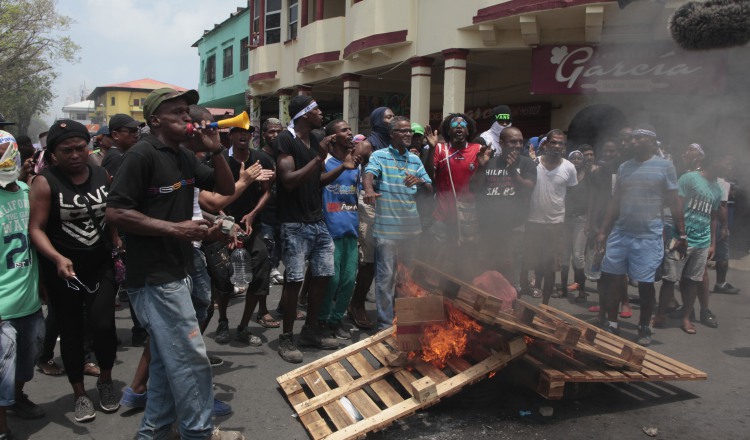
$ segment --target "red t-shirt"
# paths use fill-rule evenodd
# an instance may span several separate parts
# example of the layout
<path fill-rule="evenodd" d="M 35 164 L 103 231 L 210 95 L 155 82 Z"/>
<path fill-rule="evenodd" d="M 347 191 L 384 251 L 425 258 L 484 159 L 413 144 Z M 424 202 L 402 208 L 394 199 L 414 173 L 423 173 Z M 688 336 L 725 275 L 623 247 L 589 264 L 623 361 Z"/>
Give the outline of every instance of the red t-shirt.
<path fill-rule="evenodd" d="M 435 175 L 434 182 L 437 202 L 432 216 L 437 220 L 449 223 L 456 223 L 456 209 L 455 200 L 451 184 L 451 175 L 455 188 L 456 195 L 461 201 L 474 202 L 474 194 L 470 192 L 469 185 L 471 178 L 479 167 L 477 157 L 480 150 L 480 144 L 470 143 L 463 149 L 454 148 L 444 143 L 436 144 L 436 150 L 434 155 Z M 448 170 L 448 161 L 450 161 L 450 176 Z"/>

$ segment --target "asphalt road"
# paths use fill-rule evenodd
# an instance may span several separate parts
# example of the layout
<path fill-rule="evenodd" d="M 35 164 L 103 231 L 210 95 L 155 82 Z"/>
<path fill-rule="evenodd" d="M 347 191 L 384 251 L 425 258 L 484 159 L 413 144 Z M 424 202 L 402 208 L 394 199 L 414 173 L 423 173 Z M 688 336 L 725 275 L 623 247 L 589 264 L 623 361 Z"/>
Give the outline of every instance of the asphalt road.
<path fill-rule="evenodd" d="M 580 388 L 575 398 L 559 401 L 547 401 L 502 374 L 473 386 L 429 409 L 392 425 L 389 429 L 368 436 L 373 439 L 454 439 L 477 438 L 508 439 L 647 439 L 642 428 L 658 428 L 658 439 L 749 439 L 747 422 L 750 412 L 749 388 L 750 336 L 750 257 L 743 253 L 741 259 L 733 260 L 729 281 L 744 290 L 740 295 L 711 295 L 711 308 L 719 320 L 719 329 L 710 329 L 698 323 L 696 335 L 687 335 L 678 328 L 678 321 L 672 321 L 670 328 L 657 330 L 652 348 L 708 373 L 708 381 L 641 384 L 595 385 Z M 276 384 L 275 378 L 297 367 L 282 361 L 276 352 L 279 331 L 262 328 L 253 322 L 251 329 L 263 338 L 263 347 L 249 347 L 236 342 L 218 346 L 212 339 L 216 324 L 216 314 L 205 336 L 210 354 L 222 357 L 226 364 L 214 369 L 216 397 L 232 405 L 234 412 L 215 421 L 220 427 L 242 431 L 248 438 L 285 439 L 306 439 L 308 435 Z M 47 412 L 42 420 L 27 421 L 9 414 L 9 425 L 19 439 L 132 439 L 143 415 L 140 410 L 121 410 L 113 414 L 98 412 L 95 421 L 83 424 L 74 421 L 72 392 L 65 376 L 51 377 L 38 373 L 25 389 L 29 396 Z M 117 390 L 129 384 L 142 349 L 130 346 L 130 320 L 127 306 L 116 312 L 118 334 L 123 341 L 113 374 Z M 553 299 L 552 305 L 584 318 L 592 317 L 585 309 L 596 301 L 596 295 L 590 295 L 588 304 L 582 305 L 563 299 Z M 229 311 L 232 333 L 240 318 L 244 297 L 233 298 Z M 635 339 L 637 310 L 635 305 L 634 317 L 623 324 L 623 336 Z M 98 403 L 94 377 L 87 377 L 85 383 L 90 396 Z M 281 286 L 273 286 L 269 305 L 273 310 L 280 296 Z M 331 353 L 306 350 L 305 363 Z M 545 418 L 539 414 L 540 407 L 552 407 L 553 415 Z M 365 333 L 354 331 L 354 341 L 369 337 Z M 519 411 L 530 411 L 531 415 L 521 416 Z M 58 345 L 56 360 L 61 365 Z M 368 303 L 371 315 L 375 304 Z"/>

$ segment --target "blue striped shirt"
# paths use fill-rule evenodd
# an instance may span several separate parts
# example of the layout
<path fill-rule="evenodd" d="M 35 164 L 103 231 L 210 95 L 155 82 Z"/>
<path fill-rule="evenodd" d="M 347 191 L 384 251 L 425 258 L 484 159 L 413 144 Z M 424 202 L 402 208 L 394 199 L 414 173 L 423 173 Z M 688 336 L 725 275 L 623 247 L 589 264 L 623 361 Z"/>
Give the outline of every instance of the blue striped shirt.
<path fill-rule="evenodd" d="M 419 157 L 407 151 L 402 155 L 390 145 L 388 148 L 375 151 L 371 156 L 365 172 L 375 175 L 375 191 L 382 195 L 376 200 L 375 211 L 374 237 L 386 239 L 406 239 L 421 233 L 421 224 L 415 199 L 418 187 L 407 187 L 404 183 L 406 172 L 424 180 L 425 183 L 432 184 L 431 180 L 427 174 Z"/>

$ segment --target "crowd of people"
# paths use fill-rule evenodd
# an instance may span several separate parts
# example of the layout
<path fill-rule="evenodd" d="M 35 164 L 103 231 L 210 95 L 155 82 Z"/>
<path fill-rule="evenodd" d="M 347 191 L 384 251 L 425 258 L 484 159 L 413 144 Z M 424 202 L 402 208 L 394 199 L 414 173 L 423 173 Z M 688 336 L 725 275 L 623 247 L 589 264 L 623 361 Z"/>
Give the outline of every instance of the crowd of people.
<path fill-rule="evenodd" d="M 653 327 L 667 327 L 669 317 L 679 317 L 681 330 L 694 335 L 696 320 L 711 328 L 719 323 L 709 308 L 708 263 L 714 261 L 717 274 L 714 293 L 739 293 L 726 279 L 729 256 L 729 199 L 732 156 L 691 144 L 676 164 L 660 143 L 655 129 L 646 123 L 624 128 L 600 145 L 570 145 L 564 130 L 555 129 L 535 138 L 515 127 L 509 106 L 495 106 L 491 129 L 478 134 L 475 121 L 461 113 L 449 114 L 435 131 L 381 106 L 370 114 L 371 135 L 355 135 L 346 120 L 325 120 L 313 97 L 300 94 L 289 101 L 289 126 L 274 118 L 262 121 L 259 147 L 253 146 L 253 128 L 232 127 L 224 144 L 208 110 L 198 105 L 198 92 L 167 89 L 154 90 L 144 101 L 144 124 L 126 115 L 114 115 L 95 137 L 95 151 L 87 128 L 74 120 L 57 120 L 43 136 L 46 146 L 40 152 L 0 130 L 0 217 L 4 240 L 0 270 L 0 439 L 13 438 L 6 419 L 7 410 L 29 419 L 44 417 L 44 411 L 22 392 L 37 366 L 44 374 L 67 375 L 73 391 L 75 421 L 84 422 L 96 418 L 96 406 L 85 390 L 84 375 L 97 376 L 98 408 L 109 414 L 124 406 L 145 408 L 138 439 L 162 438 L 174 430 L 184 439 L 242 439 L 241 433 L 215 428 L 211 416 L 229 414 L 232 408 L 212 396 L 212 368 L 223 361 L 207 354 L 202 334 L 218 309 L 217 344 L 234 340 L 256 347 L 264 343 L 251 329 L 252 321 L 266 328 L 280 328 L 278 354 L 289 363 L 303 363 L 302 346 L 333 351 L 352 336 L 345 315 L 362 331 L 380 331 L 395 324 L 394 304 L 402 268 L 417 258 L 468 281 L 494 270 L 524 294 L 548 304 L 555 297 L 586 304 L 591 289 L 586 282 L 596 281 L 599 302 L 589 308 L 601 328 L 619 335 L 618 320 L 632 317 L 627 284 L 638 287 L 638 344 L 650 345 Z M 118 342 L 114 316 L 118 299 L 130 305 L 133 345 L 145 347 L 129 386 L 120 393 L 113 388 L 113 369 Z M 249 283 L 233 286 L 230 252 L 238 246 L 249 252 Z M 227 313 L 230 296 L 245 291 L 244 310 L 232 336 Z M 277 320 L 268 308 L 270 285 L 283 284 Z M 374 280 L 376 315 L 373 323 L 364 306 Z M 52 360 L 56 335 L 60 335 L 61 368 Z M 677 283 L 683 300 L 679 308 L 674 293 Z M 657 307 L 655 283 L 662 280 Z M 304 321 L 295 338 L 294 323 Z M 701 313 L 693 313 L 697 297 Z"/>

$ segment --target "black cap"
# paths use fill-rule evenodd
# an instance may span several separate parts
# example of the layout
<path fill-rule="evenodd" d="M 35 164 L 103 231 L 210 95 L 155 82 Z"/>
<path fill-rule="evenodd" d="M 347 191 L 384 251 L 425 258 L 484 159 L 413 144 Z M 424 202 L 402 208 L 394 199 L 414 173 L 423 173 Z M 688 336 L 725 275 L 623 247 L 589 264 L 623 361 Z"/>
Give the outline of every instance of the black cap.
<path fill-rule="evenodd" d="M 6 121 L 3 115 L 0 112 L 0 126 L 2 126 L 15 125 L 16 123 L 14 122 Z"/>
<path fill-rule="evenodd" d="M 499 105 L 493 108 L 493 115 L 496 120 L 507 121 L 511 121 L 512 119 L 510 107 L 506 105 Z"/>
<path fill-rule="evenodd" d="M 115 131 L 123 127 L 128 128 L 132 128 L 136 129 L 139 128 L 139 122 L 134 119 L 130 116 L 125 114 L 114 114 L 110 119 L 108 124 L 110 132 Z"/>
<path fill-rule="evenodd" d="M 46 141 L 47 149 L 53 153 L 57 145 L 64 140 L 75 137 L 79 137 L 85 139 L 88 144 L 91 138 L 87 128 L 82 124 L 76 121 L 68 119 L 62 119 L 55 122 L 49 129 Z"/>

